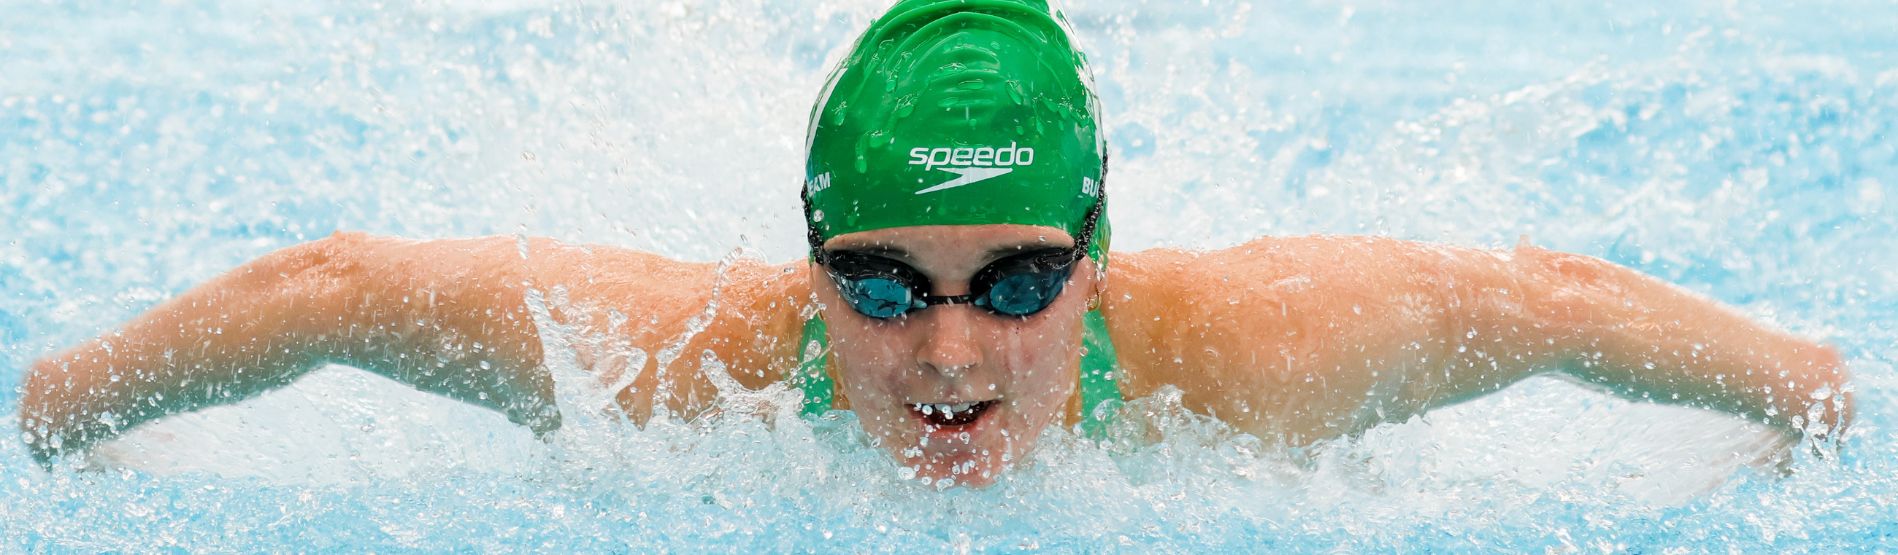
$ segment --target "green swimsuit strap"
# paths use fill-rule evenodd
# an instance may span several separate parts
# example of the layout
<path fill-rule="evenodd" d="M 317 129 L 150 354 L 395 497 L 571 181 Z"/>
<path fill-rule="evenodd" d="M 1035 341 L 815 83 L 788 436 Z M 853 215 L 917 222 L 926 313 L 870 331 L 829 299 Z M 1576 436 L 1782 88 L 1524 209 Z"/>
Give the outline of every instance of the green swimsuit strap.
<path fill-rule="evenodd" d="M 1117 357 L 1103 315 L 1097 309 L 1088 311 L 1084 318 L 1084 332 L 1079 385 L 1083 406 L 1081 427 L 1083 434 L 1092 439 L 1104 439 L 1107 422 L 1123 398 L 1114 373 Z M 834 398 L 834 384 L 826 369 L 828 346 L 827 326 L 821 317 L 814 316 L 805 323 L 802 340 L 800 362 L 794 378 L 804 392 L 803 416 L 821 415 L 832 409 Z"/>

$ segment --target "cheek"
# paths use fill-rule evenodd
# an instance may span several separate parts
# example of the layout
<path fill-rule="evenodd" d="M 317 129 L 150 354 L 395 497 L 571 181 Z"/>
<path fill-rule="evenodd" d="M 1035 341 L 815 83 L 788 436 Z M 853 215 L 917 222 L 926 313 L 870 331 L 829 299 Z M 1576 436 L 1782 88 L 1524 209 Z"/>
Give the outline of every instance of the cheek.
<path fill-rule="evenodd" d="M 1057 406 L 1064 402 L 1075 386 L 1078 378 L 1081 318 L 1078 313 L 1071 316 L 1063 314 L 1063 318 L 1032 320 L 1009 331 L 1000 343 L 1004 344 L 997 358 L 1003 361 L 1004 374 L 1011 383 L 1009 389 L 1024 399 L 1034 399 L 1036 405 Z"/>
<path fill-rule="evenodd" d="M 1000 354 L 1009 375 L 1022 382 L 1046 383 L 1056 381 L 1059 374 L 1065 373 L 1065 367 L 1073 346 L 1063 335 L 1046 333 L 1046 330 L 1023 329 L 1009 335 Z"/>
<path fill-rule="evenodd" d="M 877 322 L 867 320 L 849 309 L 831 284 L 827 280 L 813 290 L 820 304 L 820 315 L 827 324 L 829 339 L 828 345 L 841 371 L 847 368 L 854 371 L 842 372 L 846 377 L 857 375 L 856 369 L 875 369 L 889 366 L 898 353 L 894 347 L 899 343 Z"/>
<path fill-rule="evenodd" d="M 885 404 L 880 402 L 894 394 L 896 381 L 909 365 L 904 363 L 907 353 L 901 348 L 904 343 L 900 328 L 867 321 L 855 314 L 837 314 L 827 310 L 824 315 L 830 330 L 830 348 L 836 364 L 839 382 L 847 396 L 858 401 L 851 404 L 856 409 Z"/>

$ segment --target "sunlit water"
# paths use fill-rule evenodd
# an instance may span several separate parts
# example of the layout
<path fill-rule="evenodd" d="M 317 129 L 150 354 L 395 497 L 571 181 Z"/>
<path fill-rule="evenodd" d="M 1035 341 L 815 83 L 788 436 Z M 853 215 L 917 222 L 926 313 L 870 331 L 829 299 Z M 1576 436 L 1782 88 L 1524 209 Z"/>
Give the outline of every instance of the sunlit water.
<path fill-rule="evenodd" d="M 1219 247 L 1264 234 L 1367 233 L 1476 246 L 1534 243 L 1604 257 L 1703 292 L 1777 325 L 1839 345 L 1855 370 L 1861 418 L 1841 460 L 1801 455 L 1788 479 L 1748 467 L 1765 442 L 1761 428 L 1702 411 L 1633 404 L 1550 380 L 1291 454 L 1185 414 L 1163 397 L 1134 403 L 1165 440 L 1099 445 L 1054 433 L 1028 464 L 992 489 L 936 491 L 905 479 L 846 416 L 817 423 L 741 415 L 638 429 L 581 417 L 544 443 L 493 415 L 339 367 L 245 404 L 163 421 L 97 451 L 90 471 L 40 471 L 17 440 L 0 442 L 0 546 L 33 550 L 507 550 L 1060 551 L 1856 551 L 1898 544 L 1898 445 L 1894 445 L 1894 353 L 1898 353 L 1898 40 L 1898 4 L 1889 1 L 1681 2 L 1252 3 L 1100 0 L 1068 6 L 1095 63 L 1112 131 L 1115 247 Z M 828 63 L 882 6 L 882 0 L 592 3 L 140 2 L 0 1 L 0 384 L 0 406 L 10 416 L 29 360 L 107 330 L 162 299 L 266 251 L 343 229 L 417 237 L 518 234 L 627 246 L 687 259 L 798 257 L 802 229 L 796 205 L 805 119 Z M 770 390 L 741 398 L 768 415 L 795 394 Z"/>

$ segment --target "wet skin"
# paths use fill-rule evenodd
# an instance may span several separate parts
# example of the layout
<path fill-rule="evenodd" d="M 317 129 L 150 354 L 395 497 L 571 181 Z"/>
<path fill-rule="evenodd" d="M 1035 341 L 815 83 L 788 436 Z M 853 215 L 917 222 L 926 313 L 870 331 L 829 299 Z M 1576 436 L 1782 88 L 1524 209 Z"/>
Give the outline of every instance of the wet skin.
<path fill-rule="evenodd" d="M 1091 298 L 1099 296 L 1095 263 L 1079 263 L 1064 290 L 1048 308 L 1026 317 L 1001 316 L 970 305 L 936 306 L 884 321 L 866 317 L 847 307 L 832 279 L 815 279 L 813 288 L 831 332 L 837 382 L 868 433 L 905 465 L 932 481 L 948 479 L 975 484 L 989 484 L 1010 462 L 1022 460 L 1044 429 L 1062 419 L 1077 388 L 1082 319 Z M 875 252 L 907 264 L 928 277 L 937 296 L 969 294 L 969 278 L 988 263 L 1008 255 L 1050 247 L 1070 248 L 1075 242 L 1063 231 L 1029 226 L 999 225 L 995 226 L 941 226 L 887 229 L 850 234 L 827 241 L 826 250 Z M 953 404 L 988 401 L 971 424 L 948 426 L 932 424 L 919 404 Z M 822 276 L 824 268 L 813 265 L 812 274 Z"/>
<path fill-rule="evenodd" d="M 839 400 L 895 460 L 931 478 L 982 486 L 1025 458 L 1049 424 L 1074 425 L 1080 318 L 1096 295 L 1119 353 L 1122 392 L 1136 399 L 1175 386 L 1187 407 L 1279 444 L 1306 445 L 1492 392 L 1537 373 L 1556 372 L 1630 398 L 1708 407 L 1777 426 L 1791 439 L 1807 433 L 1836 435 L 1852 419 L 1848 374 L 1835 349 L 1771 329 L 1697 295 L 1598 259 L 1526 247 L 1496 252 L 1367 237 L 1272 237 L 1217 251 L 1158 250 L 1114 253 L 1105 275 L 1083 262 L 1053 307 L 1024 319 L 1005 319 L 965 305 L 934 306 L 897 321 L 876 321 L 853 313 L 809 263 L 684 263 L 625 249 L 529 240 L 525 261 L 515 238 L 422 241 L 339 234 L 265 255 L 147 311 L 117 331 L 35 362 L 24 385 L 20 424 L 36 455 L 50 460 L 167 414 L 236 401 L 286 383 L 329 362 L 359 367 L 428 391 L 500 411 L 512 420 L 544 433 L 560 426 L 529 297 L 549 298 L 551 320 L 576 331 L 576 359 L 616 392 L 620 408 L 641 424 L 661 405 L 688 418 L 716 408 L 720 390 L 757 389 L 786 378 L 798 359 L 801 325 L 815 302 L 830 325 Z M 896 248 L 944 294 L 966 293 L 968 275 L 1011 246 L 1073 244 L 1054 228 L 989 225 L 898 228 L 834 237 L 827 248 Z M 914 404 L 996 400 L 975 424 L 934 436 Z M 684 353 L 668 365 L 626 353 L 668 350 Z M 703 352 L 721 364 L 707 368 Z"/>

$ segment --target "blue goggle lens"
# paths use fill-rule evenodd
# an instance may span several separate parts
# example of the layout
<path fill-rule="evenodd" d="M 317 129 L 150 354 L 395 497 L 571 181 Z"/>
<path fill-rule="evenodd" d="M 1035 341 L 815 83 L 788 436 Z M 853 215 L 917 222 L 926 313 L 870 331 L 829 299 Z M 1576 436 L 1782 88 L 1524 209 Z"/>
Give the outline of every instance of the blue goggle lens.
<path fill-rule="evenodd" d="M 992 310 L 997 313 L 1014 316 L 1025 316 L 1041 311 L 1053 303 L 1065 284 L 1068 272 L 1043 271 L 1014 273 L 1003 277 L 989 288 L 987 293 L 976 299 L 975 304 Z"/>
<path fill-rule="evenodd" d="M 971 295 L 937 296 L 929 294 L 931 287 L 929 280 L 918 271 L 898 261 L 877 255 L 849 252 L 819 252 L 819 262 L 830 269 L 829 273 L 847 303 L 860 314 L 877 319 L 889 319 L 937 304 L 972 304 L 1000 315 L 1023 317 L 1042 311 L 1052 304 L 1062 291 L 1082 250 L 1076 248 L 1052 249 L 997 260 L 978 271 L 971 280 Z"/>
<path fill-rule="evenodd" d="M 870 317 L 880 319 L 893 318 L 914 309 L 915 298 L 911 290 L 902 283 L 890 277 L 869 277 L 871 278 L 838 280 L 844 299 L 858 312 Z"/>

